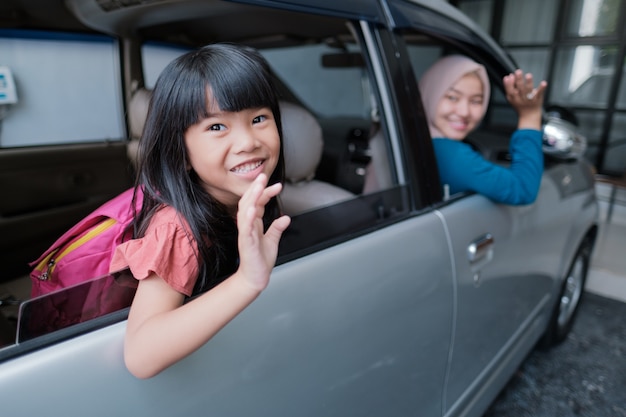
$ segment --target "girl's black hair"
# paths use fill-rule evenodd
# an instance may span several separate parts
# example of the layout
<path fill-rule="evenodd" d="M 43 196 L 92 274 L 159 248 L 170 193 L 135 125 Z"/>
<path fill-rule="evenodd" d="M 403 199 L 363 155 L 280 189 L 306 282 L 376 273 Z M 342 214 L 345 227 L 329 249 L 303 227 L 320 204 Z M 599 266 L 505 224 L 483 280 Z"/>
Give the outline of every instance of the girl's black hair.
<path fill-rule="evenodd" d="M 236 270 L 238 258 L 237 249 L 237 228 L 234 219 L 225 206 L 204 190 L 196 173 L 188 170 L 188 157 L 185 145 L 185 133 L 188 128 L 208 116 L 207 109 L 208 100 L 213 99 L 222 111 L 235 112 L 251 108 L 270 107 L 276 122 L 281 142 L 278 164 L 269 180 L 270 184 L 284 181 L 284 163 L 281 120 L 277 94 L 273 86 L 271 72 L 265 59 L 253 49 L 240 45 L 221 43 L 208 45 L 182 55 L 167 65 L 156 82 L 150 103 L 144 130 L 139 145 L 139 157 L 137 186 L 143 188 L 144 198 L 142 208 L 135 219 L 135 237 L 142 237 L 145 233 L 152 216 L 162 204 L 172 206 L 188 223 L 192 234 L 190 238 L 197 242 L 200 273 L 194 290 L 194 294 L 211 288 Z M 273 198 L 265 208 L 264 223 L 266 228 L 280 213 L 277 199 Z M 209 90 L 213 97 L 208 97 Z"/>

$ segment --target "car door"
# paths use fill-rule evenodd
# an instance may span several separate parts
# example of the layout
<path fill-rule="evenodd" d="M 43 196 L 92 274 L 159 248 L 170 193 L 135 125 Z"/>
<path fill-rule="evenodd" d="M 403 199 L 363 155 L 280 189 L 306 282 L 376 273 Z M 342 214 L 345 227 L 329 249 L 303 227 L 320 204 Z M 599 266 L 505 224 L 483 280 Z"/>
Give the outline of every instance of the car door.
<path fill-rule="evenodd" d="M 553 179 L 543 178 L 540 196 L 534 204 L 516 207 L 497 204 L 480 195 L 465 193 L 449 196 L 441 184 L 437 211 L 445 225 L 454 262 L 455 311 L 453 340 L 444 396 L 444 413 L 457 415 L 484 410 L 538 339 L 552 310 L 559 254 L 564 236 L 550 236 L 550 219 L 555 211 L 548 209 L 558 198 L 559 193 Z M 413 10 L 403 2 L 389 1 L 391 14 L 396 18 L 399 54 L 407 57 L 410 67 L 409 73 L 415 86 L 424 71 L 442 55 L 452 53 L 469 55 L 487 66 L 490 74 L 502 74 L 510 63 L 500 49 L 489 45 L 490 41 L 477 32 L 472 23 L 452 12 L 447 16 L 436 11 Z M 481 132 L 497 144 L 495 148 L 478 148 L 496 164 L 506 165 L 509 129 Z M 499 78 L 491 79 L 497 102 L 505 107 Z M 413 92 L 414 99 L 420 94 Z M 422 133 L 428 139 L 429 133 Z"/>
<path fill-rule="evenodd" d="M 542 201 L 527 207 L 514 207 L 496 204 L 479 195 L 470 195 L 452 201 L 441 208 L 440 212 L 449 232 L 455 268 L 456 303 L 454 339 L 445 397 L 445 408 L 454 415 L 467 407 L 475 406 L 474 401 L 486 401 L 486 406 L 516 368 L 526 352 L 530 350 L 543 330 L 546 317 L 552 309 L 554 278 L 549 273 L 558 257 L 548 243 L 552 241 L 547 228 L 543 228 L 536 215 L 542 210 Z M 486 395 L 490 387 L 497 392 Z M 543 191 L 549 194 L 549 183 Z"/>

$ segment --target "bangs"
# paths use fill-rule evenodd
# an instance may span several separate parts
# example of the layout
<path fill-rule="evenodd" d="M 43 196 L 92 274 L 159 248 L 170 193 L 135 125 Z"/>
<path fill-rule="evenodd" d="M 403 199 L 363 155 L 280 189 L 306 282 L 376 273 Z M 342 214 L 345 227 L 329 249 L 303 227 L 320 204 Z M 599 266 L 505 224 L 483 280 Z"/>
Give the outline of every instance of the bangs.
<path fill-rule="evenodd" d="M 151 115 L 155 124 L 161 126 L 164 136 L 172 137 L 179 132 L 184 132 L 191 126 L 208 117 L 209 108 L 215 105 L 222 111 L 237 112 L 248 109 L 267 107 L 271 109 L 281 133 L 278 99 L 273 85 L 271 72 L 266 62 L 259 53 L 253 50 L 224 44 L 213 44 L 183 55 L 173 61 L 166 67 L 156 83 L 153 98 L 156 104 Z"/>
<path fill-rule="evenodd" d="M 274 91 L 268 80 L 268 75 L 256 64 L 252 62 L 239 60 L 231 65 L 225 65 L 214 69 L 214 73 L 208 78 L 207 82 L 213 99 L 222 111 L 236 112 L 247 109 L 253 108 L 268 107 L 272 108 L 276 105 Z"/>

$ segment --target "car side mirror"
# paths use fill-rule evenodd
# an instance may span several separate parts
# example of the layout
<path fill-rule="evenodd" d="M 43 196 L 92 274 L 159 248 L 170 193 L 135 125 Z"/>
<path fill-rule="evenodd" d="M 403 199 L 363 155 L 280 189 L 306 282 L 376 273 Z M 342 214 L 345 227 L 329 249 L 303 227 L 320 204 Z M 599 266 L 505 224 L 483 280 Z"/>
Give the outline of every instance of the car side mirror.
<path fill-rule="evenodd" d="M 587 139 L 579 131 L 578 127 L 567 121 L 557 117 L 548 117 L 545 121 L 543 127 L 543 150 L 544 154 L 552 156 L 558 159 L 568 160 L 569 159 L 578 159 L 582 158 L 587 148 Z"/>

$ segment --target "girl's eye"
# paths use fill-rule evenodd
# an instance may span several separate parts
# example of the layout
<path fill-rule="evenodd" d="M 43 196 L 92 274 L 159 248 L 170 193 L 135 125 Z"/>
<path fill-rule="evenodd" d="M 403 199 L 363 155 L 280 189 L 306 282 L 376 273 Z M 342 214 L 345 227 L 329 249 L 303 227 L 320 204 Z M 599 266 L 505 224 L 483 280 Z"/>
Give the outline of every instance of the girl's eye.
<path fill-rule="evenodd" d="M 255 117 L 252 122 L 254 123 L 252 124 L 260 123 L 268 119 L 267 118 L 265 115 L 262 115 Z"/>
<path fill-rule="evenodd" d="M 222 124 L 214 124 L 210 126 L 209 125 L 209 130 L 214 131 L 218 131 L 225 130 L 225 126 Z"/>
<path fill-rule="evenodd" d="M 446 99 L 452 102 L 456 102 L 460 99 L 457 96 L 453 95 L 448 95 L 447 94 Z"/>

